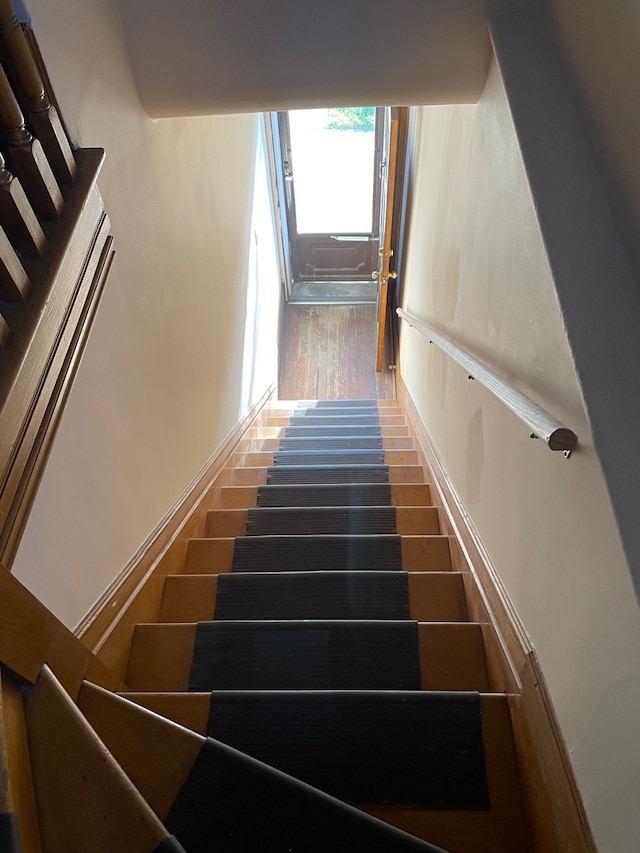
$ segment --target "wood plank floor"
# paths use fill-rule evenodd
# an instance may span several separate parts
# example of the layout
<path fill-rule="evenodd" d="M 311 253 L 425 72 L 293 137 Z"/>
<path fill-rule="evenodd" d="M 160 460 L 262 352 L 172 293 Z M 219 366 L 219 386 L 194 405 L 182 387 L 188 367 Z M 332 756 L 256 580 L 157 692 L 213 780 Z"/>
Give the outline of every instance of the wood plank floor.
<path fill-rule="evenodd" d="M 279 388 L 279 399 L 338 399 L 361 398 L 391 399 L 395 397 L 394 371 L 387 369 L 378 375 L 375 370 L 376 334 L 376 306 L 364 304 L 354 305 L 302 305 L 288 304 L 285 309 L 284 329 Z M 387 356 L 385 366 L 391 360 Z"/>

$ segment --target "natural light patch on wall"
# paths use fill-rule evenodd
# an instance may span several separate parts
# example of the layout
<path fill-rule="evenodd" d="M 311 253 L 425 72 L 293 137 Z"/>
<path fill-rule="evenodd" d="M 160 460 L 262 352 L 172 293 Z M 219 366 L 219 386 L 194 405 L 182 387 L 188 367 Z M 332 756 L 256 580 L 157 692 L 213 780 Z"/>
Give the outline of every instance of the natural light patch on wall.
<path fill-rule="evenodd" d="M 280 283 L 279 268 L 275 238 L 275 230 L 267 167 L 265 129 L 261 121 L 257 137 L 254 176 L 254 188 L 248 257 L 246 300 L 246 313 L 242 375 L 242 386 L 239 415 L 243 415 L 275 379 L 274 370 L 277 360 L 277 346 L 276 331 L 278 327 L 280 303 Z"/>

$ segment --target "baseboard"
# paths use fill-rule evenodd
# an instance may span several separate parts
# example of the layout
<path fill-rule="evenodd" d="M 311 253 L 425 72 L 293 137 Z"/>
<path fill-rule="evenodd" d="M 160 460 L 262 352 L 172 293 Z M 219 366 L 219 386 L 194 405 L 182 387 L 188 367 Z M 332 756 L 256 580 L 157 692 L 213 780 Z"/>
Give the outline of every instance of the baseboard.
<path fill-rule="evenodd" d="M 156 621 L 159 611 L 165 575 L 181 572 L 188 538 L 199 535 L 203 519 L 198 511 L 200 502 L 212 485 L 237 447 L 243 436 L 273 395 L 275 386 L 270 386 L 262 397 L 235 426 L 218 446 L 202 469 L 181 495 L 106 591 L 77 627 L 74 632 L 91 651 L 123 680 L 133 628 L 137 622 Z"/>
<path fill-rule="evenodd" d="M 523 801 L 532 853 L 597 853 L 573 773 L 566 745 L 534 650 L 497 572 L 432 440 L 399 373 L 396 378 L 398 399 L 403 407 L 427 469 L 431 472 L 432 494 L 440 507 L 445 531 L 451 535 L 454 567 L 464 574 L 469 617 L 482 623 L 490 678 L 494 689 L 508 693 Z"/>

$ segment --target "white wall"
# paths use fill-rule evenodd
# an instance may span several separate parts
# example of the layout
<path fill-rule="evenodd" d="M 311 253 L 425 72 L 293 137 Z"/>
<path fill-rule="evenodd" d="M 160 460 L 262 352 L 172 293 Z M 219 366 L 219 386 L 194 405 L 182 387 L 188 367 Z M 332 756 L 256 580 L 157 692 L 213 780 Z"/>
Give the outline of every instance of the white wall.
<path fill-rule="evenodd" d="M 636 725 L 640 714 L 640 621 L 634 591 L 599 462 L 595 452 L 576 374 L 506 99 L 495 66 L 478 107 L 427 107 L 419 111 L 418 145 L 415 157 L 402 307 L 441 330 L 515 384 L 577 432 L 581 446 L 569 461 L 529 438 L 525 427 L 434 347 L 407 326 L 401 329 L 400 365 L 405 382 L 538 653 L 567 744 L 598 847 L 608 853 L 630 853 L 637 850 L 640 748 Z"/>
<path fill-rule="evenodd" d="M 13 571 L 69 626 L 75 626 L 120 571 L 253 402 L 259 399 L 276 375 L 276 343 L 279 284 L 267 198 L 260 117 L 245 115 L 211 118 L 151 121 L 139 105 L 129 68 L 117 3 L 98 0 L 29 1 L 28 10 L 73 141 L 81 146 L 106 147 L 107 159 L 100 181 L 118 252 L 111 276 Z M 248 299 L 261 317 L 259 335 L 245 337 Z M 253 374 L 253 382 L 243 384 L 243 357 Z M 261 262 L 249 263 L 259 245 Z"/>
<path fill-rule="evenodd" d="M 155 117 L 346 105 L 428 103 L 475 103 L 483 89 L 490 53 L 485 16 L 486 0 L 395 0 L 392 13 L 386 0 L 299 0 L 295 3 L 288 0 L 191 0 L 186 5 L 167 0 L 120 0 L 138 90 L 144 107 Z"/>

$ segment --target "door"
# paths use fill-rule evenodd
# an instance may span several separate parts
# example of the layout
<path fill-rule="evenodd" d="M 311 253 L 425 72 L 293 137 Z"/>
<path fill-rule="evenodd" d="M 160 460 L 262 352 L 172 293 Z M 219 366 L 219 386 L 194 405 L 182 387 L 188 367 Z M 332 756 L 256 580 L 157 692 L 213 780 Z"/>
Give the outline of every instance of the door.
<path fill-rule="evenodd" d="M 384 128 L 384 109 L 363 107 L 288 111 L 276 113 L 277 142 L 279 149 L 292 284 L 304 282 L 322 283 L 368 281 L 375 265 L 379 239 L 380 193 L 379 166 Z"/>
<path fill-rule="evenodd" d="M 376 371 L 381 372 L 383 368 L 384 344 L 389 294 L 389 279 L 395 279 L 397 273 L 389 271 L 393 255 L 392 244 L 392 226 L 397 166 L 399 123 L 398 108 L 385 108 L 385 114 L 382 153 L 379 168 L 381 191 L 378 250 L 376 268 L 371 275 L 378 281 Z"/>

